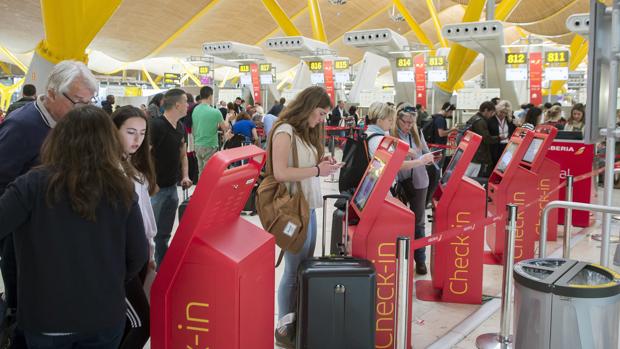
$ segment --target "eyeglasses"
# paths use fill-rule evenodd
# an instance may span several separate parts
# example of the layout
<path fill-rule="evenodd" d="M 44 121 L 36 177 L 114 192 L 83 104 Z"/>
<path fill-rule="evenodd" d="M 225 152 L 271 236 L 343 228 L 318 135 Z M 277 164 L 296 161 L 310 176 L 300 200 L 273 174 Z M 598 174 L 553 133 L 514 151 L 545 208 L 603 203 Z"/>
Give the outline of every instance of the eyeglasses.
<path fill-rule="evenodd" d="M 92 97 L 88 102 L 80 101 L 75 101 L 68 96 L 64 91 L 62 94 L 62 95 L 70 101 L 75 107 L 91 105 L 96 103 L 96 101 L 95 97 Z"/>

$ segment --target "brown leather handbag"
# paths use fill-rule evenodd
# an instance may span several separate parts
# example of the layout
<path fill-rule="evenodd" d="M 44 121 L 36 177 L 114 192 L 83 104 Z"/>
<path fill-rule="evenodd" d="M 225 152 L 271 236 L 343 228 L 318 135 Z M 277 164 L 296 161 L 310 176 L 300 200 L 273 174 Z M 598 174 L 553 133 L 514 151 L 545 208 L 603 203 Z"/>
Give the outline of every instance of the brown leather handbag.
<path fill-rule="evenodd" d="M 262 225 L 265 230 L 274 235 L 277 245 L 282 249 L 276 264 L 276 268 L 280 263 L 285 251 L 296 253 L 300 251 L 303 246 L 306 239 L 309 220 L 309 205 L 303 193 L 300 182 L 296 182 L 296 192 L 291 195 L 284 183 L 278 182 L 273 174 L 272 153 L 272 142 L 269 142 L 269 146 L 265 177 L 261 182 L 256 193 L 256 209 Z M 295 135 L 293 134 L 292 140 L 293 162 L 294 167 L 299 167 L 297 149 Z"/>

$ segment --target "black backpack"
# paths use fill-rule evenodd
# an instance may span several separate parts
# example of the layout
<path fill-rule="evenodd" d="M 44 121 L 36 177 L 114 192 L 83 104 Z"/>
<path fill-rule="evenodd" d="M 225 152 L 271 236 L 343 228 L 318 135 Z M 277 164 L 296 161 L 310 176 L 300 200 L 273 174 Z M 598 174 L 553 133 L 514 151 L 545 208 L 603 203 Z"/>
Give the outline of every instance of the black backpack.
<path fill-rule="evenodd" d="M 434 139 L 435 129 L 436 129 L 434 121 L 434 117 L 431 117 L 423 122 L 421 129 L 421 132 L 427 144 L 428 143 L 434 143 Z"/>
<path fill-rule="evenodd" d="M 476 115 L 472 116 L 466 123 L 457 130 L 456 141 L 456 142 L 457 147 L 460 143 L 465 133 L 472 128 L 472 127 L 477 121 L 482 120 L 482 116 L 476 114 Z"/>
<path fill-rule="evenodd" d="M 340 169 L 339 188 L 341 193 L 356 189 L 360 182 L 368 166 L 370 159 L 368 148 L 368 141 L 376 136 L 385 136 L 380 133 L 376 133 L 369 136 L 362 134 L 356 137 L 348 137 L 346 143 L 343 153 L 343 161 L 346 164 Z"/>

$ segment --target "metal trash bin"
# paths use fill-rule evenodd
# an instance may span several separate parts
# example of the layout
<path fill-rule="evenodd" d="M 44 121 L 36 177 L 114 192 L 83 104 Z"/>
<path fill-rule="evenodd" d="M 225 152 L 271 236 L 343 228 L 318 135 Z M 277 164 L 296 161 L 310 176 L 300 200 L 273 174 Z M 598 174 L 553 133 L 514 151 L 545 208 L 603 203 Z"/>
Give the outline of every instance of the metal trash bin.
<path fill-rule="evenodd" d="M 525 260 L 515 265 L 513 276 L 515 280 L 514 349 L 546 348 L 553 349 L 606 349 L 618 347 L 618 331 L 620 324 L 620 275 L 606 268 L 593 264 L 571 260 L 546 258 Z"/>

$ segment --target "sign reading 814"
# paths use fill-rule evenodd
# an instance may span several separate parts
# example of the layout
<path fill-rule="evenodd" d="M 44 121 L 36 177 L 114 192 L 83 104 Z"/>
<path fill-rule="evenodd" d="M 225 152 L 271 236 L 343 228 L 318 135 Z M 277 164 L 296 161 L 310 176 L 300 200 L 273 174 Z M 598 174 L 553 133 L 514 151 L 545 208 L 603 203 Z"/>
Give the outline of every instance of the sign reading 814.
<path fill-rule="evenodd" d="M 412 59 L 410 58 L 405 57 L 401 58 L 397 58 L 396 63 L 397 67 L 400 68 L 409 68 L 413 66 L 412 63 Z"/>

